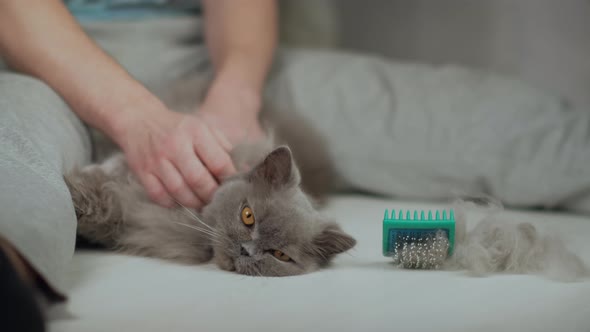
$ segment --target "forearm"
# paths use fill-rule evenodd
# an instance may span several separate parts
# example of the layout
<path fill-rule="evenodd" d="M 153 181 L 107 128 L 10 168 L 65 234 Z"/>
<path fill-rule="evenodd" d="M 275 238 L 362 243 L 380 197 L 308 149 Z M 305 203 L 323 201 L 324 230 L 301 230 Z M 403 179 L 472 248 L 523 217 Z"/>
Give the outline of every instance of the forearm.
<path fill-rule="evenodd" d="M 102 130 L 115 139 L 117 128 L 117 120 L 131 104 L 155 98 L 88 37 L 67 10 L 61 0 L 0 0 L 0 53 L 10 66 L 16 70 L 36 77 L 44 81 L 63 97 L 73 110 L 87 123 Z"/>
<path fill-rule="evenodd" d="M 275 0 L 205 0 L 205 34 L 208 47 L 216 72 L 216 78 L 211 88 L 215 89 L 216 85 L 231 86 L 231 90 L 240 91 L 248 99 L 247 95 L 253 95 L 259 97 L 262 91 L 267 74 L 272 63 L 277 41 L 277 5 Z"/>

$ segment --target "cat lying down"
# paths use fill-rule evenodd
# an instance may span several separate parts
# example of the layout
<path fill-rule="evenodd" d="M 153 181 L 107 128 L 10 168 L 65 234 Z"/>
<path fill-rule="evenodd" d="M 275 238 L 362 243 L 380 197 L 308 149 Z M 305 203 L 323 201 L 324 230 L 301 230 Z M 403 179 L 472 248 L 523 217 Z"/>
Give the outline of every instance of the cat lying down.
<path fill-rule="evenodd" d="M 200 213 L 184 207 L 169 209 L 161 207 L 151 202 L 126 165 L 122 154 L 116 154 L 100 164 L 88 166 L 65 177 L 73 200 L 78 220 L 78 236 L 97 244 L 125 253 L 152 257 L 190 264 L 198 264 L 213 261 L 222 269 L 252 276 L 288 276 L 311 272 L 327 264 L 336 255 L 352 248 L 356 243 L 355 239 L 341 230 L 335 222 L 331 221 L 317 211 L 312 201 L 300 186 L 300 174 L 289 148 L 281 146 L 269 153 L 250 170 L 236 175 L 223 181 L 211 201 Z"/>

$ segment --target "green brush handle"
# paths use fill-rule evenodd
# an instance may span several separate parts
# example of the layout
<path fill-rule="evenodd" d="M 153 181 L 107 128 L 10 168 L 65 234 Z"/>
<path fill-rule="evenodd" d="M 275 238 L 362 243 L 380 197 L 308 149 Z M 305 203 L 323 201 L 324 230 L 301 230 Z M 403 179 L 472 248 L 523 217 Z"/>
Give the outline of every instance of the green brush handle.
<path fill-rule="evenodd" d="M 389 234 L 391 229 L 400 230 L 431 230 L 435 231 L 440 229 L 448 231 L 449 249 L 448 256 L 452 255 L 454 249 L 455 235 L 455 221 L 454 212 L 452 209 L 447 215 L 447 211 L 438 211 L 432 212 L 418 211 L 408 212 L 399 211 L 397 215 L 393 209 L 390 215 L 387 209 L 385 212 L 383 222 L 383 254 L 387 256 L 390 247 L 389 240 Z"/>

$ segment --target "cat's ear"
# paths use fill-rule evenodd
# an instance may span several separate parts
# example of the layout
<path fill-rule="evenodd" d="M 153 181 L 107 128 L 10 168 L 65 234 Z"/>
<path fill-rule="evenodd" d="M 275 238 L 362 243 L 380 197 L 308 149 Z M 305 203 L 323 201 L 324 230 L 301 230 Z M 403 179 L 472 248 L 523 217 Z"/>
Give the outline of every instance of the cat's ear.
<path fill-rule="evenodd" d="M 312 250 L 311 254 L 321 263 L 327 263 L 336 255 L 344 252 L 352 248 L 356 245 L 356 240 L 351 236 L 346 233 L 334 222 L 326 222 L 321 224 L 319 232 L 315 236 L 312 241 Z"/>
<path fill-rule="evenodd" d="M 292 154 L 289 148 L 285 146 L 281 146 L 269 153 L 261 163 L 254 167 L 250 174 L 250 179 L 256 182 L 260 182 L 270 186 L 275 189 L 287 186 L 296 185 L 300 183 L 300 176 L 293 160 Z"/>

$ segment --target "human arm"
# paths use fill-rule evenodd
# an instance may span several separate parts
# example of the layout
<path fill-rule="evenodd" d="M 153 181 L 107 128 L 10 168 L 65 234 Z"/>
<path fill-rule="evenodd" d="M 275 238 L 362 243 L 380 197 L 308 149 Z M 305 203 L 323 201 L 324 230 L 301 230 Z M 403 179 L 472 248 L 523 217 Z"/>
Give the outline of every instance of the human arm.
<path fill-rule="evenodd" d="M 217 180 L 233 173 L 234 169 L 228 154 L 229 145 L 197 116 L 175 113 L 169 110 L 139 82 L 134 79 L 113 59 L 104 52 L 89 38 L 71 15 L 61 0 L 0 0 L 0 54 L 13 69 L 41 79 L 60 95 L 83 121 L 102 131 L 115 141 L 125 152 L 128 163 L 153 200 L 169 207 L 175 200 L 192 207 L 198 207 L 210 199 L 217 186 Z"/>
<path fill-rule="evenodd" d="M 215 70 L 215 78 L 200 109 L 202 114 L 217 127 L 235 144 L 242 141 L 247 136 L 248 140 L 254 140 L 264 137 L 258 121 L 258 115 L 262 106 L 262 96 L 265 80 L 272 63 L 277 43 L 277 0 L 204 0 L 205 20 L 205 35 L 208 48 Z"/>

